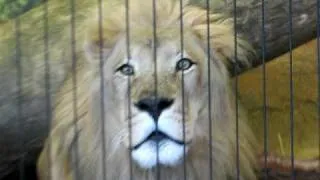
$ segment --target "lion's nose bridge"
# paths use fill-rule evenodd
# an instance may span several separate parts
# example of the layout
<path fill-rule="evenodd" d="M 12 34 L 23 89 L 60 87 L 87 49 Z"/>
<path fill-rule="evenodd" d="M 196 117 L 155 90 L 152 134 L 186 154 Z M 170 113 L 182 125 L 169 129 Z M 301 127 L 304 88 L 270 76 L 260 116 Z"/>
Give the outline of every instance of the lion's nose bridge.
<path fill-rule="evenodd" d="M 158 76 L 156 80 L 155 77 L 149 76 L 150 77 L 145 77 L 144 80 L 141 80 L 135 84 L 133 95 L 133 96 L 135 100 L 139 100 L 151 97 L 160 97 L 170 99 L 175 99 L 175 97 L 179 91 L 179 86 L 177 82 L 174 78 L 166 76 Z"/>
<path fill-rule="evenodd" d="M 143 81 L 141 79 L 141 82 L 138 82 L 133 86 L 132 91 L 132 96 L 134 100 L 134 101 L 138 101 L 142 99 L 144 99 L 150 97 L 156 96 L 156 86 L 154 82 L 149 80 Z"/>

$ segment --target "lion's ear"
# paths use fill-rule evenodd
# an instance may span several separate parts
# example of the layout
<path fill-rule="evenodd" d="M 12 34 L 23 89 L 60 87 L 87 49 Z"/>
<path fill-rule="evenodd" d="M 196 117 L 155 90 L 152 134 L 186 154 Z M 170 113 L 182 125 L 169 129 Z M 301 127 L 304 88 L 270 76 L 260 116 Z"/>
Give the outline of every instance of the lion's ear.
<path fill-rule="evenodd" d="M 111 47 L 101 45 L 93 42 L 87 41 L 86 40 L 83 47 L 86 58 L 86 59 L 89 63 L 93 63 L 94 64 L 99 63 L 99 61 L 101 58 L 104 59 L 107 57 L 111 50 Z"/>
<path fill-rule="evenodd" d="M 111 29 L 102 28 L 100 32 L 98 28 L 94 28 L 96 29 L 91 29 L 87 34 L 85 38 L 83 49 L 86 56 L 86 58 L 90 63 L 94 63 L 95 64 L 99 62 L 100 58 L 104 59 L 108 56 L 115 45 L 118 38 L 118 32 L 113 32 L 109 30 Z"/>
<path fill-rule="evenodd" d="M 99 62 L 101 55 L 104 59 L 108 56 L 115 45 L 119 39 L 120 34 L 123 30 L 123 13 L 121 8 L 114 8 L 113 2 L 107 6 L 104 6 L 104 12 L 113 12 L 104 15 L 104 16 L 99 17 L 97 12 L 92 12 L 96 15 L 89 16 L 90 18 L 85 21 L 84 30 L 84 52 L 88 61 L 91 63 Z M 117 9 L 112 11 L 111 9 Z"/>

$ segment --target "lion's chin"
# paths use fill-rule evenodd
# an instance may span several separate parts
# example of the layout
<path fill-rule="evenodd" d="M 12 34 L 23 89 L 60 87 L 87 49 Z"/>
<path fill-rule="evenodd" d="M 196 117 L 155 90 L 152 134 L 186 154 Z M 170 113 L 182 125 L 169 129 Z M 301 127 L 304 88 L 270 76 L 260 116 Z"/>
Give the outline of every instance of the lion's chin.
<path fill-rule="evenodd" d="M 168 139 L 163 139 L 165 140 L 160 141 L 157 148 L 157 144 L 154 140 L 149 140 L 140 145 L 139 148 L 132 150 L 131 154 L 133 159 L 141 168 L 145 169 L 149 169 L 155 167 L 157 164 L 157 160 L 159 163 L 159 165 L 168 166 L 175 166 L 181 163 L 183 159 L 184 154 L 184 150 L 185 150 L 187 154 L 188 149 L 187 145 L 178 144 Z M 158 152 L 158 157 L 157 158 L 157 154 Z M 158 151 L 157 150 L 158 147 Z"/>

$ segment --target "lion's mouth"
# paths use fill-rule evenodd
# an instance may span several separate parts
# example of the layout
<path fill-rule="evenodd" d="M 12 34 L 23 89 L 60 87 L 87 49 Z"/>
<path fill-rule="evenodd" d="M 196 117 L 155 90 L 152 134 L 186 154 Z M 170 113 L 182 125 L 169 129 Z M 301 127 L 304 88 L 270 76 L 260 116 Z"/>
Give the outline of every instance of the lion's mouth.
<path fill-rule="evenodd" d="M 191 142 L 187 142 L 180 140 L 175 139 L 160 131 L 154 130 L 156 131 L 154 131 L 142 141 L 134 146 L 133 145 L 132 150 L 138 149 L 141 145 L 148 141 L 152 141 L 158 143 L 164 140 L 169 140 L 174 142 L 175 143 L 183 146 L 188 144 Z"/>

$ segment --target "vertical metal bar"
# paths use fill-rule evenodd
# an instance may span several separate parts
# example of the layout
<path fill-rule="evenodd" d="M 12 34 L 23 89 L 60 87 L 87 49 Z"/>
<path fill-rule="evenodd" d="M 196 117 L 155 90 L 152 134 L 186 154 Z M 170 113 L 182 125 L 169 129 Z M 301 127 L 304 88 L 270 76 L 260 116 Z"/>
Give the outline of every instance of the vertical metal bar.
<path fill-rule="evenodd" d="M 210 0 L 206 0 L 206 16 L 207 22 L 206 20 L 207 26 L 207 64 L 208 82 L 208 112 L 209 130 L 209 174 L 210 180 L 212 180 L 213 176 L 212 171 L 213 170 L 213 166 L 212 161 L 213 163 L 212 156 L 213 149 L 212 142 L 212 116 L 211 118 L 212 113 L 211 108 L 212 110 L 211 99 L 211 75 L 210 62 L 211 58 L 210 35 Z"/>
<path fill-rule="evenodd" d="M 51 98 L 50 91 L 51 87 L 50 82 L 50 75 L 49 56 L 49 35 L 48 31 L 49 27 L 48 10 L 48 1 L 46 0 L 45 1 L 43 6 L 44 10 L 43 20 L 44 24 L 44 51 L 45 71 L 45 85 L 46 105 L 46 114 L 48 127 L 47 128 L 47 132 L 50 132 L 50 128 L 52 115 L 51 106 Z M 49 171 L 47 175 L 48 176 L 47 179 L 51 179 L 51 159 L 49 155 L 47 160 L 48 162 L 48 167 Z M 51 154 L 51 140 L 49 135 L 47 144 L 48 142 L 47 154 Z"/>
<path fill-rule="evenodd" d="M 72 61 L 72 74 L 73 94 L 73 104 L 74 120 L 73 118 L 74 125 L 73 123 L 74 129 L 75 138 L 74 140 L 75 150 L 74 148 L 75 157 L 74 161 L 75 171 L 75 179 L 80 180 L 79 171 L 79 165 L 78 141 L 78 136 L 77 138 L 78 131 L 77 120 L 78 122 L 77 103 L 77 83 L 76 70 L 77 66 L 76 52 L 75 47 L 76 49 L 75 32 L 75 3 L 74 1 L 76 0 L 72 0 L 70 1 L 71 15 L 71 33 L 71 45 L 72 51 L 71 49 Z"/>
<path fill-rule="evenodd" d="M 317 53 L 318 77 L 318 138 L 319 142 L 318 145 L 319 157 L 318 159 L 319 163 L 319 167 L 318 167 L 320 170 L 320 37 L 319 39 L 320 35 L 320 0 L 317 0 Z"/>
<path fill-rule="evenodd" d="M 264 179 L 267 180 L 269 175 L 268 172 L 267 162 L 268 152 L 268 130 L 267 111 L 266 106 L 267 102 L 266 93 L 266 76 L 265 57 L 266 50 L 265 33 L 265 2 L 264 0 L 260 0 L 262 1 L 261 7 L 262 17 L 262 59 L 263 65 L 262 63 L 263 77 L 262 89 L 263 93 L 263 110 L 264 128 L 264 168 L 265 170 Z"/>
<path fill-rule="evenodd" d="M 132 145 L 132 130 L 131 125 L 132 127 L 132 121 L 131 117 L 132 113 L 131 108 L 131 76 L 128 76 L 128 93 L 127 95 L 128 99 L 128 103 L 127 107 L 128 109 L 128 120 L 129 138 L 129 147 L 133 146 Z M 129 0 L 127 0 L 125 1 L 126 13 L 126 42 L 127 56 L 128 60 L 127 62 L 129 65 L 131 57 L 130 48 L 130 26 L 129 21 Z M 133 177 L 132 158 L 129 158 L 130 174 L 130 180 L 134 179 L 133 178 Z M 131 157 L 131 148 L 129 148 L 129 157 Z"/>
<path fill-rule="evenodd" d="M 152 7 L 153 13 L 152 11 L 153 17 L 153 57 L 154 63 L 155 81 L 155 96 L 158 97 L 157 86 L 157 42 L 157 31 L 156 12 L 156 4 L 157 0 L 154 0 L 152 1 L 153 5 L 153 9 Z M 159 157 L 159 144 L 157 141 L 157 149 L 156 153 L 157 155 L 156 159 L 157 161 L 156 174 L 157 180 L 161 179 L 160 178 L 160 174 Z M 156 135 L 158 135 L 158 125 L 156 122 Z"/>
<path fill-rule="evenodd" d="M 183 32 L 184 34 L 183 27 L 183 0 L 180 0 L 180 41 L 181 55 L 181 59 L 184 58 L 184 37 Z M 183 71 L 181 72 L 182 76 L 182 91 L 181 89 L 182 97 L 182 110 L 183 128 L 183 141 L 185 142 L 185 106 L 184 89 L 184 73 Z M 187 147 L 183 146 L 184 153 L 183 160 L 184 164 L 183 165 L 183 179 L 186 180 L 187 177 L 186 172 L 186 161 L 185 163 L 186 157 L 186 148 Z"/>
<path fill-rule="evenodd" d="M 104 70 L 103 66 L 104 62 L 103 55 L 103 47 L 104 43 L 103 32 L 103 27 L 102 22 L 103 24 L 103 19 L 102 0 L 98 0 L 98 8 L 99 28 L 99 55 L 100 79 L 100 96 L 101 96 L 100 100 L 100 104 L 101 128 L 101 134 L 102 162 L 102 173 L 103 179 L 106 179 L 106 155 L 105 136 L 105 115 L 104 92 L 104 84 L 105 86 L 104 79 Z"/>
<path fill-rule="evenodd" d="M 20 159 L 21 159 L 19 163 L 19 178 L 20 180 L 24 180 L 24 176 L 25 172 L 24 165 L 25 160 L 24 153 L 24 143 L 25 143 L 23 139 L 24 135 L 23 127 L 22 108 L 23 99 L 22 98 L 22 73 L 21 54 L 21 42 L 20 21 L 20 17 L 17 17 L 15 22 L 16 42 L 16 59 L 17 75 L 17 79 L 16 84 L 18 88 L 17 89 L 17 111 L 18 119 L 20 120 L 19 127 L 21 131 L 20 132 L 20 148 L 22 156 Z"/>
<path fill-rule="evenodd" d="M 241 179 L 240 178 L 240 168 L 239 147 L 239 119 L 238 114 L 239 116 L 238 101 L 238 69 L 237 50 L 237 5 L 236 7 L 237 0 L 234 0 L 233 2 L 234 14 L 234 43 L 235 47 L 234 51 L 235 57 L 235 64 L 234 62 L 235 68 L 234 67 L 235 75 L 235 93 L 236 117 L 236 164 L 237 168 L 236 172 L 237 176 L 237 180 Z"/>
<path fill-rule="evenodd" d="M 289 15 L 288 13 L 289 19 L 289 47 L 290 53 L 289 51 L 289 56 L 290 70 L 289 68 L 290 74 L 290 138 L 291 136 L 290 140 L 291 158 L 292 177 L 292 179 L 295 179 L 294 166 L 294 110 L 293 91 L 293 83 L 292 72 L 293 68 L 292 63 L 292 0 L 289 0 Z"/>

